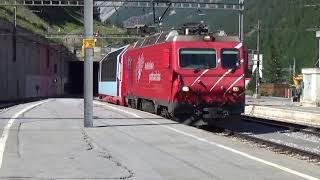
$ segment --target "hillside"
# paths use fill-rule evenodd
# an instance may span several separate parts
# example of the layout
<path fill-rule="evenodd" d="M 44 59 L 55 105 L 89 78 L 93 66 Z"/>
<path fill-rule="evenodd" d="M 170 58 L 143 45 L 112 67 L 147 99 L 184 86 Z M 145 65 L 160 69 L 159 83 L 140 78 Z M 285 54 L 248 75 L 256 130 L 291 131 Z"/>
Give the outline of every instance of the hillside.
<path fill-rule="evenodd" d="M 20 27 L 30 31 L 41 36 L 46 36 L 48 32 L 52 34 L 83 34 L 84 28 L 83 21 L 82 8 L 64 7 L 35 7 L 31 8 L 23 7 L 17 7 L 17 25 Z M 122 32 L 122 29 L 109 25 L 103 24 L 96 19 L 94 22 L 94 30 L 99 26 L 101 34 L 113 33 L 117 33 Z M 12 22 L 13 7 L 0 7 L 0 18 L 8 22 Z M 80 48 L 81 44 L 81 38 L 76 38 L 75 43 L 77 44 L 66 44 L 65 38 L 68 38 L 68 36 L 61 36 L 61 39 L 49 39 L 52 41 L 63 43 L 66 45 L 74 45 Z M 98 45 L 107 43 L 110 44 L 117 44 L 122 42 L 119 40 L 104 40 L 102 41 L 98 41 Z M 76 36 L 72 36 L 73 39 Z"/>
<path fill-rule="evenodd" d="M 296 59 L 297 71 L 298 73 L 302 67 L 315 67 L 317 60 L 317 50 L 318 46 L 315 37 L 315 33 L 306 29 L 319 26 L 320 12 L 320 7 L 305 7 L 304 4 L 317 4 L 317 0 L 270 0 L 266 1 L 262 0 L 246 0 L 245 23 L 245 44 L 248 49 L 256 49 L 256 25 L 259 18 L 262 22 L 262 51 L 264 54 L 265 81 L 271 80 L 273 66 L 278 66 L 275 68 L 287 68 L 293 64 L 293 60 Z M 83 32 L 83 20 L 81 8 L 36 8 L 30 9 L 23 7 L 18 7 L 17 14 L 17 25 L 43 36 L 47 33 L 48 29 L 50 33 L 54 33 L 69 34 L 67 33 L 80 34 Z M 237 24 L 238 17 L 236 12 L 207 10 L 191 10 L 171 9 L 164 19 L 163 26 L 164 29 L 178 27 L 187 22 L 197 22 L 204 21 L 209 25 L 212 30 L 223 29 L 229 34 L 237 34 L 238 29 Z M 153 17 L 150 9 L 143 9 L 135 8 L 129 9 L 125 8 L 117 11 L 114 15 L 109 18 L 107 23 L 103 24 L 99 22 L 96 13 L 95 27 L 100 26 L 102 34 L 123 32 L 123 30 L 111 25 L 114 24 L 120 26 L 137 23 L 141 23 L 152 24 Z M 0 7 L 0 17 L 8 21 L 12 21 L 12 7 Z M 121 40 L 105 40 L 98 43 L 103 44 L 118 44 L 122 42 Z M 75 46 L 80 46 L 81 42 L 77 41 Z M 272 59 L 276 59 L 278 63 L 273 63 Z M 58 42 L 64 42 L 62 38 Z"/>
<path fill-rule="evenodd" d="M 319 25 L 320 13 L 320 7 L 305 7 L 304 4 L 317 4 L 318 0 L 246 0 L 245 23 L 245 42 L 248 49 L 256 49 L 256 38 L 257 36 L 256 25 L 259 18 L 262 22 L 262 50 L 264 54 L 264 64 L 266 77 L 265 81 L 270 81 L 268 70 L 272 64 L 270 59 L 276 58 L 279 62 L 277 64 L 278 68 L 288 68 L 293 64 L 293 60 L 296 59 L 297 71 L 298 73 L 302 67 L 314 67 L 317 61 L 317 41 L 315 38 L 315 32 L 306 31 L 308 28 L 312 28 Z M 230 34 L 237 34 L 237 28 L 238 18 L 237 13 L 233 12 L 206 10 L 201 11 L 197 10 L 171 10 L 165 18 L 163 26 L 168 28 L 177 27 L 186 22 L 199 22 L 202 20 L 209 24 L 212 30 L 223 29 Z M 152 16 L 150 9 L 134 9 L 130 10 L 120 10 L 108 20 L 119 25 L 126 21 L 130 21 L 130 17 L 135 16 L 140 17 L 142 22 L 152 23 Z M 270 57 L 272 53 L 274 58 Z"/>
<path fill-rule="evenodd" d="M 247 2 L 249 7 L 246 13 L 246 28 L 247 40 L 246 40 L 248 47 L 253 48 L 256 40 L 256 33 L 250 33 L 255 32 L 253 28 L 259 18 L 262 20 L 262 35 L 263 49 L 265 56 L 265 69 L 271 68 L 268 66 L 272 55 L 276 58 L 278 58 L 282 67 L 289 67 L 290 64 L 293 64 L 293 60 L 296 59 L 298 73 L 302 67 L 314 67 L 318 58 L 318 47 L 314 32 L 307 31 L 307 29 L 312 28 L 319 25 L 320 11 L 320 7 L 305 7 L 304 4 L 315 4 L 316 1 L 296 0 L 270 0 L 266 1 L 258 0 L 251 0 Z"/>

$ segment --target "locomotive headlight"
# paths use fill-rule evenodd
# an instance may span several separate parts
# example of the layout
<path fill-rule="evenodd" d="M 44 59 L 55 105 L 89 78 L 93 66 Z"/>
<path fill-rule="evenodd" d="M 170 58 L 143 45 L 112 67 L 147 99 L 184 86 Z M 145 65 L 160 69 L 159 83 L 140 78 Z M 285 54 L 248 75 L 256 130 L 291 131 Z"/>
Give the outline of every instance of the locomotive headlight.
<path fill-rule="evenodd" d="M 233 87 L 233 92 L 239 92 L 240 88 L 238 87 Z"/>
<path fill-rule="evenodd" d="M 183 86 L 185 87 L 182 87 L 182 91 L 185 92 L 189 92 L 190 90 L 191 89 L 187 86 Z"/>

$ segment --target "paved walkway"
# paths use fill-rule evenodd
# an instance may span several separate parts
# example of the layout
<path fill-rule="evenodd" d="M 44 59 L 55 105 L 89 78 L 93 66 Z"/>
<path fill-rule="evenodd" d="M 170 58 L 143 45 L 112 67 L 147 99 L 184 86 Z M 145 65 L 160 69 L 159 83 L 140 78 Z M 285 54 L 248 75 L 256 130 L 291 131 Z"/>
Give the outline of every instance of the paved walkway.
<path fill-rule="evenodd" d="M 180 124 L 148 113 L 113 105 L 95 102 L 94 113 L 94 127 L 86 129 L 82 128 L 83 120 L 83 101 L 79 99 L 51 99 L 46 101 L 30 103 L 17 106 L 0 114 L 0 122 L 2 136 L 0 140 L 0 179 L 129 179 L 162 180 L 167 179 L 178 180 L 199 179 L 203 180 L 222 179 L 285 179 L 292 180 L 309 179 L 318 180 L 320 176 L 319 166 L 247 144 L 235 139 L 214 134 L 198 129 Z M 9 124 L 13 125 L 8 129 Z"/>

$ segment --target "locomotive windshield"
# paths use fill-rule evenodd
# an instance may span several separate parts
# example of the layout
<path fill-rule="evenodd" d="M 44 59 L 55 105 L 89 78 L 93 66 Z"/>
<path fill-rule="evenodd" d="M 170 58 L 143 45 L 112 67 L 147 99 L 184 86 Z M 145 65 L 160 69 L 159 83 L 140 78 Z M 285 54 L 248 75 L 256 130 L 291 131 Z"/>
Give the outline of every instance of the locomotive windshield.
<path fill-rule="evenodd" d="M 240 60 L 239 51 L 238 49 L 223 49 L 221 54 L 222 66 L 223 68 L 228 69 L 235 69 L 239 67 Z"/>
<path fill-rule="evenodd" d="M 179 63 L 181 68 L 201 69 L 206 69 L 215 68 L 216 66 L 216 50 L 212 49 L 180 49 L 179 54 Z"/>

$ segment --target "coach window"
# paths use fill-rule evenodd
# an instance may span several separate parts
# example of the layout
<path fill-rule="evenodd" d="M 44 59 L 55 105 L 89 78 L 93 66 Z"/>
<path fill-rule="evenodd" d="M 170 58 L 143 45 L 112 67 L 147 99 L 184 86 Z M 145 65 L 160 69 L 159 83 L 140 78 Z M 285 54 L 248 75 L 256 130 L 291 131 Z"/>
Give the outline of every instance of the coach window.
<path fill-rule="evenodd" d="M 195 49 L 180 49 L 179 54 L 179 64 L 181 68 L 200 69 L 207 69 L 216 68 L 216 50 L 214 49 L 199 49 L 193 48 Z"/>
<path fill-rule="evenodd" d="M 122 49 L 117 50 L 108 54 L 108 56 L 102 61 L 101 66 L 101 81 L 116 81 L 117 73 L 117 56 L 123 51 L 123 47 Z"/>
<path fill-rule="evenodd" d="M 237 49 L 222 49 L 221 56 L 222 67 L 226 69 L 234 69 L 239 67 L 240 65 L 240 57 L 239 50 Z"/>

